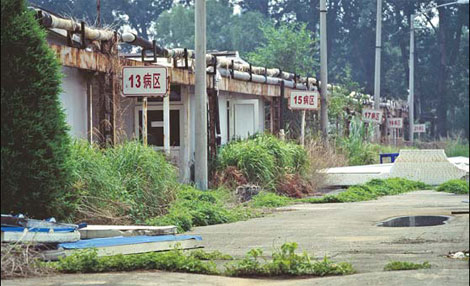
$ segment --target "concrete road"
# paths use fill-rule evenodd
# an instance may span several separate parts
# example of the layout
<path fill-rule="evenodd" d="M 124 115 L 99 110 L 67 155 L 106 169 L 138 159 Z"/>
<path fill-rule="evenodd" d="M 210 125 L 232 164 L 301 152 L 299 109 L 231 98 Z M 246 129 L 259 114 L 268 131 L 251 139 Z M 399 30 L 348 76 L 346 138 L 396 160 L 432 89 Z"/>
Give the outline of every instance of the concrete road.
<path fill-rule="evenodd" d="M 428 227 L 410 227 L 388 228 L 375 226 L 379 222 L 395 216 L 412 215 L 449 215 L 456 210 L 468 210 L 468 203 L 462 203 L 469 198 L 465 196 L 429 191 L 420 191 L 397 196 L 384 197 L 374 201 L 340 204 L 297 205 L 281 208 L 279 212 L 263 218 L 229 224 L 195 228 L 191 233 L 203 236 L 206 250 L 218 250 L 241 258 L 250 248 L 259 247 L 267 254 L 285 242 L 298 242 L 300 250 L 305 250 L 320 258 L 326 255 L 337 261 L 346 261 L 352 263 L 359 273 L 353 275 L 318 278 L 296 279 L 245 279 L 155 271 L 144 272 L 67 275 L 2 281 L 2 285 L 35 285 L 39 286 L 52 285 L 233 285 L 421 285 L 469 285 L 469 262 L 446 258 L 449 252 L 469 250 L 469 214 L 453 215 L 448 224 Z M 432 268 L 427 270 L 384 272 L 383 268 L 386 263 L 393 260 L 416 262 L 430 261 Z"/>

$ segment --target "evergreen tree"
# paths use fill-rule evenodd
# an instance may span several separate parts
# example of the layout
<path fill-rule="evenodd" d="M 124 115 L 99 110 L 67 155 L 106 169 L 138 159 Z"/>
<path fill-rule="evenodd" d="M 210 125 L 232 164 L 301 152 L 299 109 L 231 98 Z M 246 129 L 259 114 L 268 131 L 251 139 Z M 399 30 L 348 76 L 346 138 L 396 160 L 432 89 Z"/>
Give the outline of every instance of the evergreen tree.
<path fill-rule="evenodd" d="M 64 113 L 60 106 L 58 95 L 60 91 L 60 66 L 53 52 L 49 49 L 45 39 L 46 33 L 39 25 L 35 19 L 33 13 L 27 10 L 24 0 L 1 0 L 1 209 L 2 213 L 22 213 L 35 217 L 43 217 L 51 214 L 50 206 L 59 190 L 66 187 L 68 175 L 66 163 L 69 152 L 69 140 Z"/>

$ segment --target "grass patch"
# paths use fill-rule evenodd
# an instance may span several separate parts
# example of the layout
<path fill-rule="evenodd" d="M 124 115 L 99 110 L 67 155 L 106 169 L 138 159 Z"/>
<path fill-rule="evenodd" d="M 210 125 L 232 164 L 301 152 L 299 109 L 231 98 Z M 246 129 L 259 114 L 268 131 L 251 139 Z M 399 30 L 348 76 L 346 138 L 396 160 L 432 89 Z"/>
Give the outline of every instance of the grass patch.
<path fill-rule="evenodd" d="M 376 179 L 372 180 L 362 185 L 357 185 L 349 187 L 346 191 L 335 195 L 328 195 L 318 198 L 301 199 L 300 202 L 315 203 L 332 203 L 353 202 L 373 200 L 383 196 L 392 195 L 396 195 L 417 190 L 429 189 L 429 186 L 423 183 L 400 178 L 392 178 L 384 180 Z"/>
<path fill-rule="evenodd" d="M 469 194 L 469 185 L 466 181 L 458 179 L 453 179 L 455 180 L 450 180 L 440 185 L 436 188 L 436 191 L 440 192 L 444 192 L 458 194 Z"/>
<path fill-rule="evenodd" d="M 226 265 L 226 275 L 231 276 L 246 277 L 255 276 L 259 277 L 264 276 L 305 276 L 303 275 L 314 276 L 341 275 L 351 274 L 355 272 L 351 264 L 347 263 L 334 263 L 325 257 L 323 260 L 315 260 L 305 252 L 296 255 L 295 251 L 298 247 L 297 242 L 283 244 L 280 249 L 273 252 L 271 261 L 261 261 L 260 258 L 263 254 L 262 249 L 252 249 L 246 254 L 245 258 L 238 262 Z"/>
<path fill-rule="evenodd" d="M 188 231 L 195 226 L 204 226 L 238 221 L 260 216 L 261 213 L 251 208 L 248 208 L 241 205 L 236 205 L 229 208 L 229 203 L 231 194 L 227 190 L 221 189 L 205 191 L 198 190 L 191 186 L 184 185 L 176 194 L 176 198 L 169 206 L 167 214 L 147 220 L 145 224 L 152 225 L 176 225 L 180 232 Z"/>
<path fill-rule="evenodd" d="M 431 266 L 429 262 L 418 263 L 399 261 L 392 261 L 388 263 L 387 263 L 384 268 L 385 271 L 391 271 L 408 270 L 427 269 L 431 268 Z"/>
<path fill-rule="evenodd" d="M 88 273 L 145 270 L 151 269 L 204 274 L 246 277 L 253 276 L 298 276 L 303 275 L 316 276 L 339 275 L 351 274 L 355 272 L 350 263 L 335 263 L 326 258 L 322 260 L 315 260 L 306 253 L 298 254 L 294 253 L 298 246 L 296 242 L 283 244 L 280 249 L 273 252 L 271 261 L 259 261 L 263 251 L 259 249 L 251 249 L 241 261 L 225 263 L 225 271 L 218 271 L 214 260 L 233 260 L 231 256 L 217 251 L 213 252 L 207 252 L 200 250 L 185 252 L 178 248 L 165 252 L 155 252 L 140 254 L 106 256 L 108 257 L 98 257 L 96 250 L 85 250 L 79 251 L 67 257 L 62 258 L 57 262 L 46 263 L 51 267 L 61 272 L 68 273 Z"/>
<path fill-rule="evenodd" d="M 258 194 L 252 198 L 248 204 L 253 207 L 258 208 L 264 208 L 262 207 L 271 208 L 280 207 L 285 206 L 294 201 L 292 198 L 287 197 L 275 194 L 276 193 L 269 192 L 265 192 L 263 191 Z"/>

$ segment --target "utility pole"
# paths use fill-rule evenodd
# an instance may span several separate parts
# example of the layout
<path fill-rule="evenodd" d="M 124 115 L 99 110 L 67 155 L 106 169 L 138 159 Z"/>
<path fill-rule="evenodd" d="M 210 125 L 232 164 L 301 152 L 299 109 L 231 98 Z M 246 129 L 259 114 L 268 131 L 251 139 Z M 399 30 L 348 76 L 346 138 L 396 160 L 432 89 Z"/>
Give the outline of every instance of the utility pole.
<path fill-rule="evenodd" d="M 381 38 L 382 30 L 382 0 L 377 0 L 376 33 L 376 42 L 375 65 L 375 72 L 374 95 L 374 109 L 379 111 L 380 107 L 380 100 L 381 82 L 380 84 L 381 76 L 381 52 L 382 46 L 381 48 L 382 42 Z M 380 143 L 380 124 L 376 124 L 374 129 L 375 139 L 376 143 Z"/>
<path fill-rule="evenodd" d="M 409 69 L 409 96 L 408 100 L 409 110 L 409 140 L 411 145 L 413 145 L 414 141 L 414 84 L 414 72 L 415 40 L 415 31 L 414 22 L 415 16 L 413 13 L 410 17 L 410 46 Z"/>
<path fill-rule="evenodd" d="M 195 182 L 197 187 L 202 190 L 207 190 L 208 186 L 208 162 L 207 129 L 207 100 L 206 77 L 206 62 L 205 58 L 206 54 L 206 0 L 196 0 L 195 3 L 195 84 L 195 124 L 196 134 L 195 155 Z"/>
<path fill-rule="evenodd" d="M 320 0 L 320 68 L 321 76 L 320 74 L 321 86 L 321 122 L 320 120 L 322 134 L 322 138 L 324 146 L 328 148 L 328 81 L 327 58 L 327 29 L 326 25 L 327 21 L 327 15 L 326 0 Z"/>

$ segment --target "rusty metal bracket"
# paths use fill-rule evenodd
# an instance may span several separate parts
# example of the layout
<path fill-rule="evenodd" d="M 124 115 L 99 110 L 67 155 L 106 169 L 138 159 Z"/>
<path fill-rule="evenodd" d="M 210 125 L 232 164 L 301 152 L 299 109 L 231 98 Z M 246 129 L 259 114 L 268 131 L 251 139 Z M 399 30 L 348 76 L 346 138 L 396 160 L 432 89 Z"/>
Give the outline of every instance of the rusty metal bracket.
<path fill-rule="evenodd" d="M 309 77 L 307 76 L 306 80 L 306 84 L 307 90 L 310 90 L 309 81 Z"/>
<path fill-rule="evenodd" d="M 249 80 L 251 83 L 252 79 L 252 65 L 250 62 L 249 67 L 249 76 L 250 76 Z"/>
<path fill-rule="evenodd" d="M 154 40 L 152 41 L 153 49 L 153 53 L 154 61 L 156 64 L 157 60 L 157 49 L 156 40 Z"/>
<path fill-rule="evenodd" d="M 87 44 L 86 45 L 85 30 L 85 22 L 83 21 L 81 21 L 81 34 L 80 32 L 81 38 L 81 48 L 84 49 L 86 48 Z"/>
<path fill-rule="evenodd" d="M 231 63 L 231 71 L 230 72 L 232 80 L 234 77 L 234 61 L 232 58 Z"/>
<path fill-rule="evenodd" d="M 184 48 L 184 55 L 185 65 L 185 69 L 188 69 L 189 68 L 188 57 L 188 52 L 187 48 Z"/>

